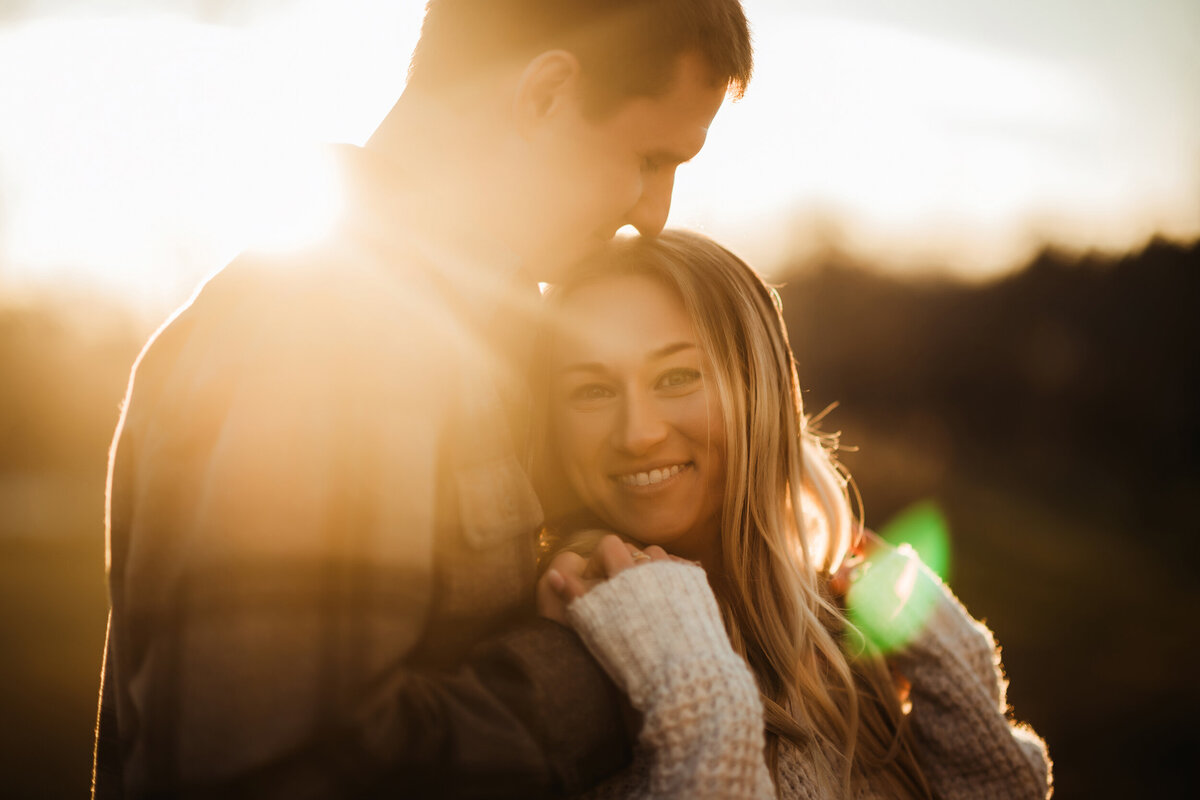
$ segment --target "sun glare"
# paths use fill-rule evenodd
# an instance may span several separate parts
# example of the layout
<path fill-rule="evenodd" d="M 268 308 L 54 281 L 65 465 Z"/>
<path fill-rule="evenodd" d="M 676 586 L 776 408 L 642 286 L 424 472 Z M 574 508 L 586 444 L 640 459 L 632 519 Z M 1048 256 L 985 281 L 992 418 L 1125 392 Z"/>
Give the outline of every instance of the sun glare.
<path fill-rule="evenodd" d="M 1134 248 L 1158 231 L 1183 240 L 1200 234 L 1200 155 L 1185 113 L 1163 121 L 1149 95 L 1130 95 L 1081 63 L 857 19 L 815 16 L 787 4 L 747 3 L 756 15 L 756 74 L 745 97 L 718 115 L 701 157 L 679 170 L 670 225 L 703 229 L 766 271 L 832 247 L 892 269 L 948 268 L 965 277 L 986 277 L 1014 268 L 1045 241 L 1068 247 Z M 250 4 L 216 15 L 229 25 L 199 23 L 194 15 L 131 4 L 124 14 L 96 15 L 84 9 L 0 27 L 0 272 L 10 285 L 14 275 L 97 279 L 135 295 L 151 284 L 176 295 L 246 246 L 295 247 L 318 236 L 337 208 L 338 194 L 327 167 L 307 143 L 322 141 L 362 142 L 399 96 L 423 4 L 360 0 L 334 5 L 305 0 L 286 4 Z"/>
<path fill-rule="evenodd" d="M 1147 148 L 1110 94 L 1071 64 L 964 44 L 859 21 L 791 14 L 756 32 L 756 75 L 745 97 L 717 117 L 702 158 L 680 171 L 673 222 L 719 232 L 750 259 L 768 268 L 803 245 L 804 225 L 831 218 L 857 254 L 894 267 L 933 261 L 981 276 L 1010 268 L 1037 246 L 1034 235 L 1050 227 L 1051 241 L 1082 246 L 1117 240 L 1127 247 L 1197 209 L 1194 175 L 1161 175 L 1154 163 L 1186 163 L 1198 154 L 1182 146 Z"/>
<path fill-rule="evenodd" d="M 146 284 L 179 281 L 175 294 L 246 247 L 289 250 L 318 238 L 333 220 L 341 200 L 333 169 L 317 141 L 362 141 L 386 111 L 403 80 L 404 53 L 391 54 L 386 70 L 363 53 L 376 37 L 392 42 L 405 27 L 355 38 L 353 23 L 298 6 L 291 24 L 262 29 L 206 25 L 180 17 L 45 19 L 0 30 L 0 173 L 5 199 L 0 237 L 0 266 L 67 280 L 97 276 L 135 298 Z M 362 79 L 344 87 L 326 62 L 346 63 Z"/>

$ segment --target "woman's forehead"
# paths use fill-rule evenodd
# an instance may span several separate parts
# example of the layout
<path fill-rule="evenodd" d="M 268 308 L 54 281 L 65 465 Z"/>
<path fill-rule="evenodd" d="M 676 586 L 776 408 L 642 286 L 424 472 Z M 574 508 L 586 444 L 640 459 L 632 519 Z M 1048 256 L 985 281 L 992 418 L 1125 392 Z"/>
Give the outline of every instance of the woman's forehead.
<path fill-rule="evenodd" d="M 692 321 L 678 292 L 658 278 L 639 274 L 616 274 L 592 279 L 571 289 L 556 305 L 555 313 L 560 316 L 556 328 L 563 333 L 556 341 L 554 349 L 560 360 L 584 357 L 598 358 L 650 354 L 683 341 L 698 344 Z"/>

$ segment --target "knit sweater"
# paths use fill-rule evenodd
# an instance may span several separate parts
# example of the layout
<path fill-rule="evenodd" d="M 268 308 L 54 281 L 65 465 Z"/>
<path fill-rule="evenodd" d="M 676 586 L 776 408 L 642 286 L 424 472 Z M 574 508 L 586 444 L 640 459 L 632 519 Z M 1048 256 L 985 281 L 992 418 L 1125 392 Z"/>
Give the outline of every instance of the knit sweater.
<path fill-rule="evenodd" d="M 765 765 L 762 705 L 752 673 L 730 643 L 703 569 L 678 562 L 657 562 L 626 570 L 570 604 L 569 621 L 644 718 L 633 765 L 587 793 L 586 798 L 774 798 L 777 792 Z M 1050 763 L 1044 743 L 1030 728 L 1009 721 L 998 651 L 990 631 L 970 615 L 936 576 L 912 557 L 934 603 L 920 633 L 889 660 L 911 682 L 909 718 L 920 762 L 935 797 L 969 800 L 1041 800 L 1051 793 Z M 775 776 L 779 796 L 788 800 L 825 800 L 810 760 L 800 749 L 782 742 Z M 855 785 L 855 800 L 885 800 L 887 794 L 868 777 Z"/>

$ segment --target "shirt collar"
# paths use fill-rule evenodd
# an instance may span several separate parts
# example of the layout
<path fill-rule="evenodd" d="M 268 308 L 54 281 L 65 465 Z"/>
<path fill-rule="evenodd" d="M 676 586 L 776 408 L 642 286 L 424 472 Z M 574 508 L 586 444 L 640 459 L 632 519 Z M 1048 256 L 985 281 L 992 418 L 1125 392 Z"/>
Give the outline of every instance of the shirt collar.
<path fill-rule="evenodd" d="M 449 298 L 467 317 L 484 328 L 491 328 L 498 311 L 503 309 L 522 314 L 535 313 L 538 299 L 536 283 L 521 272 L 522 261 L 508 246 L 446 210 L 452 203 L 418 187 L 411 175 L 386 154 L 377 150 L 349 145 L 333 145 L 345 182 L 347 222 L 371 239 L 390 246 L 400 243 L 415 251 L 436 270 L 433 278 L 444 286 Z"/>

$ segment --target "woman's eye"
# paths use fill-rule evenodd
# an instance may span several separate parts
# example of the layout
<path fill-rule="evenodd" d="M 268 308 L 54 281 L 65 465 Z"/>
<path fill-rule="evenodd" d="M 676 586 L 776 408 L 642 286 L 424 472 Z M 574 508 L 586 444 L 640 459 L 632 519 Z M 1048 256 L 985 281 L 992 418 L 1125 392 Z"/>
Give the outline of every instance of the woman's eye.
<path fill-rule="evenodd" d="M 659 388 L 672 389 L 687 387 L 692 385 L 701 379 L 701 374 L 698 370 L 681 368 L 668 371 L 659 378 Z"/>
<path fill-rule="evenodd" d="M 612 396 L 612 392 L 606 387 L 600 384 L 586 384 L 572 389 L 569 393 L 569 397 L 572 401 L 583 402 L 593 401 L 605 399 Z"/>

